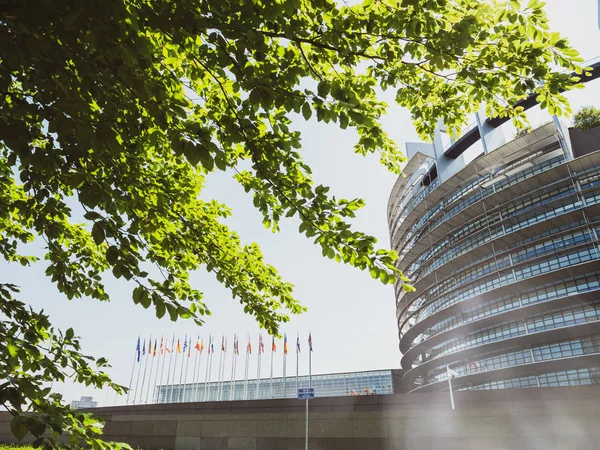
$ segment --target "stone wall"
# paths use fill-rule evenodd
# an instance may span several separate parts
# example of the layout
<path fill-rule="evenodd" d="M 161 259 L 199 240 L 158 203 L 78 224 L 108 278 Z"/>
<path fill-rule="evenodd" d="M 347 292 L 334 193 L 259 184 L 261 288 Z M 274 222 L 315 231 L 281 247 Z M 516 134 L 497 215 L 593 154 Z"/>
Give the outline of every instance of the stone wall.
<path fill-rule="evenodd" d="M 502 450 L 588 450 L 600 448 L 600 386 L 579 387 L 455 393 L 457 410 L 450 410 L 448 393 L 436 393 L 355 397 L 321 398 L 310 402 L 310 450 Z M 106 437 L 146 449 L 233 450 L 304 450 L 305 402 L 293 400 L 199 403 L 98 408 L 95 412 L 107 418 Z M 0 441 L 10 441 L 7 413 L 0 413 Z"/>

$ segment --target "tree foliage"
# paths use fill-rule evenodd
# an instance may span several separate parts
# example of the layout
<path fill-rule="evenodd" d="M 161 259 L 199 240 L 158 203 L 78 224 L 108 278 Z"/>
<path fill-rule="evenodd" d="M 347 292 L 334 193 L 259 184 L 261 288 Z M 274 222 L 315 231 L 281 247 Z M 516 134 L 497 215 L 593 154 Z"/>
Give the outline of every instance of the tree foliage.
<path fill-rule="evenodd" d="M 588 130 L 600 126 L 600 109 L 593 106 L 582 107 L 573 117 L 573 126 L 581 130 Z"/>
<path fill-rule="evenodd" d="M 379 123 L 388 106 L 378 98 L 378 89 L 394 89 L 398 104 L 409 109 L 419 134 L 429 136 L 440 119 L 455 133 L 466 123 L 467 115 L 486 103 L 488 115 L 509 115 L 523 126 L 523 111 L 511 105 L 535 91 L 543 107 L 556 114 L 570 112 L 562 91 L 578 86 L 579 57 L 564 38 L 550 31 L 541 1 L 493 0 L 369 0 L 350 6 L 331 0 L 96 0 L 76 1 L 25 0 L 2 3 L 0 26 L 0 254 L 8 261 L 29 265 L 37 260 L 23 253 L 20 245 L 40 237 L 46 241 L 46 273 L 67 298 L 82 297 L 109 300 L 100 276 L 107 271 L 131 281 L 133 302 L 155 310 L 158 317 L 189 318 L 201 325 L 209 310 L 200 291 L 189 283 L 189 272 L 202 268 L 214 274 L 267 331 L 277 334 L 279 324 L 304 309 L 274 267 L 267 264 L 256 244 L 245 244 L 223 223 L 231 210 L 216 200 L 204 201 L 198 197 L 213 170 L 229 171 L 251 196 L 267 228 L 277 231 L 282 217 L 297 217 L 301 232 L 322 248 L 323 255 L 367 271 L 383 283 L 408 282 L 395 267 L 396 252 L 376 247 L 376 239 L 351 228 L 351 219 L 363 204 L 362 199 L 339 199 L 329 194 L 326 186 L 316 183 L 301 156 L 301 138 L 291 122 L 297 116 L 356 130 L 358 137 L 354 151 L 364 156 L 375 152 L 390 170 L 399 174 L 405 158 Z M 85 224 L 74 221 L 73 202 L 83 208 Z M 30 401 L 50 394 L 31 390 Z M 30 366 L 20 366 L 19 377 L 34 369 Z"/>

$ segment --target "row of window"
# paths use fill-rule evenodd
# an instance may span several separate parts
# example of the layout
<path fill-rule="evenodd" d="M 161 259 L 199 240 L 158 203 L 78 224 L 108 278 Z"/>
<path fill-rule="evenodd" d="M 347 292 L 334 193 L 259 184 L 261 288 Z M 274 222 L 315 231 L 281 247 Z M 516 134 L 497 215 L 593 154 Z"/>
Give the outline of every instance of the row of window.
<path fill-rule="evenodd" d="M 420 321 L 441 310 L 475 296 L 492 290 L 533 276 L 586 262 L 600 258 L 597 247 L 590 246 L 590 247 L 571 251 L 571 252 L 543 260 L 538 260 L 514 270 L 501 271 L 493 275 L 480 279 L 478 283 L 473 284 L 463 288 L 457 289 L 441 297 L 433 298 L 424 297 L 428 306 L 423 309 L 418 315 L 418 320 Z"/>
<path fill-rule="evenodd" d="M 563 186 L 545 192 L 539 189 L 537 194 L 524 199 L 519 199 L 504 206 L 502 210 L 490 214 L 487 220 L 481 218 L 466 224 L 452 234 L 454 242 L 478 230 L 492 225 L 499 220 L 498 215 L 506 219 L 532 209 L 540 205 L 575 192 L 569 177 L 562 180 Z M 417 221 L 411 228 L 417 232 L 407 234 L 405 249 L 410 249 L 420 240 L 425 236 L 443 223 L 448 221 L 466 208 L 471 202 L 467 201 L 465 207 L 453 210 L 451 216 L 447 212 L 426 225 L 424 220 Z M 484 196 L 482 191 L 478 191 L 473 197 L 477 200 L 484 198 L 494 193 L 493 188 L 487 188 Z M 439 211 L 440 207 L 436 205 L 425 214 L 428 218 Z M 555 166 L 563 162 L 556 160 Z"/>
<path fill-rule="evenodd" d="M 546 254 L 554 253 L 562 250 L 566 248 L 571 248 L 589 242 L 593 242 L 594 237 L 587 227 L 583 230 L 579 230 L 539 242 L 531 246 L 512 253 L 501 255 L 497 257 L 492 256 L 492 260 L 476 266 L 471 266 L 453 274 L 441 282 L 437 282 L 429 289 L 422 294 L 425 296 L 430 296 L 440 295 L 489 274 L 500 270 Z M 532 276 L 520 271 L 520 269 L 515 269 L 516 280 Z"/>
<path fill-rule="evenodd" d="M 561 387 L 600 384 L 600 368 L 581 368 L 577 369 L 556 372 L 539 375 L 536 380 L 536 376 L 520 377 L 503 380 L 494 381 L 460 389 L 458 390 L 489 390 L 519 388 L 544 387 Z"/>
<path fill-rule="evenodd" d="M 299 377 L 296 385 L 296 377 L 287 378 L 285 384 L 281 378 L 274 379 L 271 383 L 269 379 L 262 379 L 259 386 L 256 380 L 248 380 L 247 384 L 241 380 L 223 382 L 220 387 L 216 382 L 208 384 L 203 383 L 182 385 L 160 386 L 155 395 L 159 403 L 203 401 L 218 401 L 287 398 L 297 398 L 297 388 L 309 387 L 309 383 L 315 390 L 315 395 L 319 397 L 342 396 L 364 394 L 366 389 L 367 394 L 387 394 L 392 393 L 392 380 L 390 371 L 381 371 L 379 372 L 352 374 L 334 374 L 332 378 L 323 378 L 323 375 L 313 376 L 311 383 L 306 376 Z"/>
<path fill-rule="evenodd" d="M 493 370 L 517 366 L 530 363 L 600 353 L 600 336 L 590 336 L 582 338 L 575 339 L 543 345 L 535 346 L 530 349 L 522 349 L 503 354 L 464 363 L 452 363 L 448 365 L 460 376 L 468 375 Z M 435 368 L 427 372 L 427 383 L 433 383 L 447 380 L 447 374 L 446 365 Z"/>
<path fill-rule="evenodd" d="M 458 256 L 497 237 L 578 208 L 582 207 L 580 198 L 570 180 L 566 178 L 564 186 L 537 195 L 513 204 L 514 212 L 510 215 L 506 207 L 503 215 L 502 211 L 489 214 L 451 233 L 443 240 L 423 253 L 410 268 L 410 272 L 415 273 L 419 267 L 424 266 L 430 259 L 435 258 L 429 265 L 429 269 L 424 272 L 423 277 L 441 265 Z M 600 190 L 597 189 L 586 196 L 586 204 L 594 204 L 600 202 Z M 472 237 L 457 245 L 453 245 L 468 235 Z M 412 245 L 405 249 L 407 253 Z M 440 259 L 433 257 L 441 255 Z"/>
<path fill-rule="evenodd" d="M 421 356 L 425 356 L 424 361 L 466 349 L 526 334 L 567 327 L 600 320 L 600 303 L 581 305 L 564 308 L 545 313 L 539 313 L 528 318 L 524 321 L 518 320 L 500 324 L 496 324 L 467 334 L 466 336 L 453 338 L 433 346 L 427 353 Z"/>
<path fill-rule="evenodd" d="M 582 206 L 578 196 L 573 194 L 571 197 L 554 204 L 547 205 L 541 210 L 533 214 L 526 215 L 514 223 L 507 221 L 474 234 L 457 245 L 451 246 L 450 237 L 453 233 L 448 235 L 446 239 L 425 251 L 410 268 L 413 275 L 419 268 L 423 267 L 421 276 L 425 276 L 432 272 L 442 265 L 491 241 L 502 236 L 527 227 L 538 222 L 542 222 L 557 216 L 564 214 Z M 578 226 L 573 223 L 572 228 Z"/>
<path fill-rule="evenodd" d="M 506 311 L 529 305 L 553 300 L 570 295 L 588 292 L 600 289 L 600 272 L 594 272 L 564 280 L 551 282 L 521 292 L 521 294 L 507 294 L 501 297 L 485 303 L 474 306 L 461 312 L 454 316 L 449 317 L 425 330 L 419 337 L 419 342 L 443 332 L 464 324 Z"/>
<path fill-rule="evenodd" d="M 411 228 L 415 230 L 419 230 L 421 236 L 426 232 L 433 230 L 437 224 L 448 220 L 464 210 L 469 206 L 480 200 L 485 198 L 499 191 L 561 164 L 565 161 L 564 155 L 560 155 L 537 165 L 525 169 L 502 180 L 487 188 L 483 187 L 482 184 L 491 179 L 490 175 L 468 181 L 461 189 L 453 190 L 451 195 L 444 199 L 441 199 L 434 207 L 429 209 Z M 473 192 L 476 188 L 477 191 L 460 202 L 444 213 L 442 217 L 429 224 L 429 228 L 423 226 L 442 209 L 469 193 Z M 406 215 L 410 214 L 419 203 L 423 200 L 424 196 L 421 194 L 417 200 L 407 208 Z"/>

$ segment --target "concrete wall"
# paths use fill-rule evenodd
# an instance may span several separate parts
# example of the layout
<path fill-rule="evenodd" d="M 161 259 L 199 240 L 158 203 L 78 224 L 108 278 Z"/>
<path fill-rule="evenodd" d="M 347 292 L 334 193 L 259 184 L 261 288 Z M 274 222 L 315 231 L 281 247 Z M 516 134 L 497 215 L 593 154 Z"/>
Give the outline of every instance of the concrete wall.
<path fill-rule="evenodd" d="M 600 448 L 600 386 L 455 393 L 457 410 L 450 411 L 448 393 L 329 398 L 316 399 L 310 402 L 310 434 L 309 449 L 314 450 L 473 450 L 588 450 Z M 105 437 L 143 448 L 214 450 L 304 450 L 304 402 L 292 400 L 202 403 L 99 408 L 94 411 L 108 418 Z M 10 441 L 6 413 L 0 413 L 0 441 Z"/>

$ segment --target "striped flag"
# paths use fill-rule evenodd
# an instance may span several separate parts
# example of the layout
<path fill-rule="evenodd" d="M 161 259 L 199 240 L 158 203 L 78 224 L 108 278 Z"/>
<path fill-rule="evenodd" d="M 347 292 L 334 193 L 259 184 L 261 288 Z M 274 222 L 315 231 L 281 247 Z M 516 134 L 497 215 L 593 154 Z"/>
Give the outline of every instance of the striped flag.
<path fill-rule="evenodd" d="M 310 331 L 309 333 L 308 341 L 310 352 L 314 351 L 313 350 L 312 345 L 312 339 Z"/>
<path fill-rule="evenodd" d="M 288 334 L 284 333 L 284 350 L 283 350 L 285 355 L 287 355 L 288 354 L 288 350 L 287 335 Z"/>
<path fill-rule="evenodd" d="M 180 354 L 181 352 L 181 347 L 179 338 L 178 337 L 177 346 L 177 353 Z"/>
<path fill-rule="evenodd" d="M 155 339 L 154 351 L 153 352 L 153 357 L 156 356 L 157 352 L 157 339 Z"/>
<path fill-rule="evenodd" d="M 275 340 L 273 335 L 272 337 L 272 352 L 276 352 L 276 345 Z"/>

